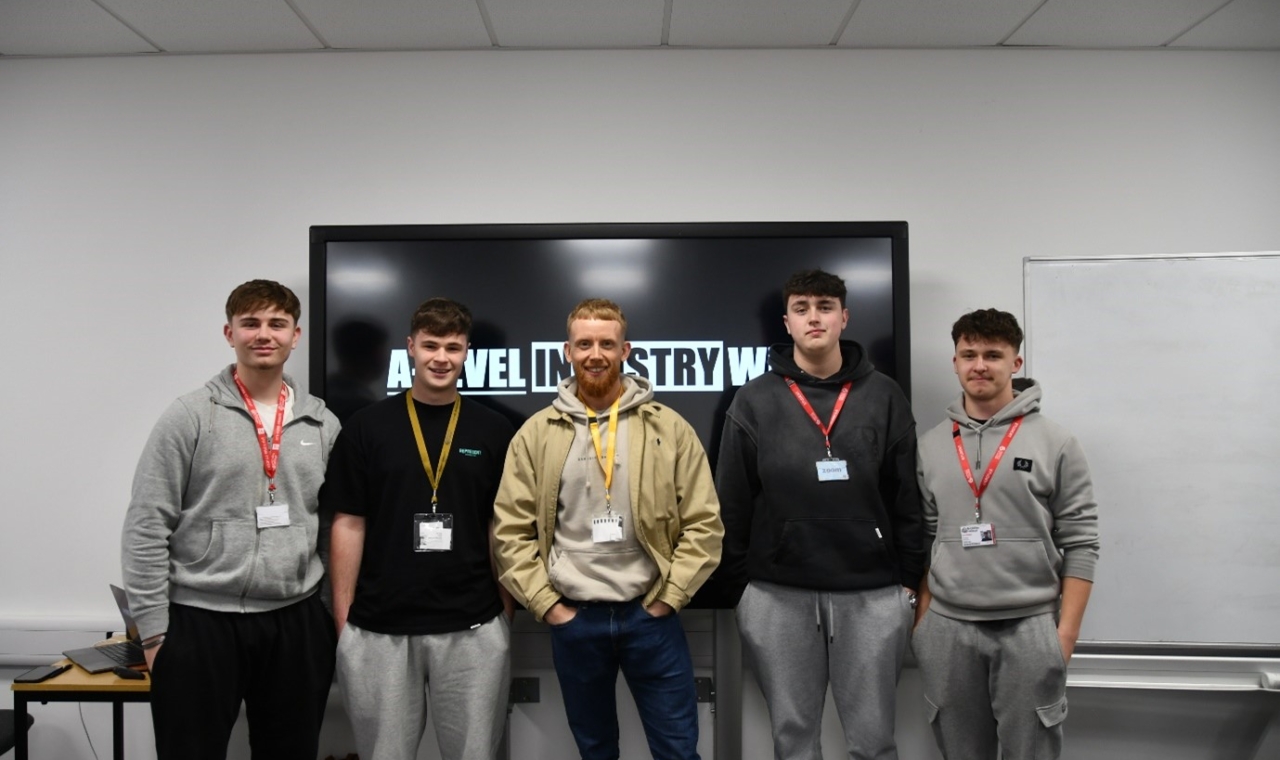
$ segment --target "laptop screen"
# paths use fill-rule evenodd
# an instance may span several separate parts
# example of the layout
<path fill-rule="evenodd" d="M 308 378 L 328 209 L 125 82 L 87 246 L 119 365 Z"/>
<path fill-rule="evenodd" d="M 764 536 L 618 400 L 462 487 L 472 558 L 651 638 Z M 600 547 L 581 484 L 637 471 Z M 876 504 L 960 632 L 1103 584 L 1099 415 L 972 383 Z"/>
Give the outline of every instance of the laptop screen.
<path fill-rule="evenodd" d="M 124 590 L 112 584 L 110 587 L 124 622 L 127 636 L 131 641 L 140 642 L 140 638 L 138 628 L 130 611 L 127 595 Z"/>

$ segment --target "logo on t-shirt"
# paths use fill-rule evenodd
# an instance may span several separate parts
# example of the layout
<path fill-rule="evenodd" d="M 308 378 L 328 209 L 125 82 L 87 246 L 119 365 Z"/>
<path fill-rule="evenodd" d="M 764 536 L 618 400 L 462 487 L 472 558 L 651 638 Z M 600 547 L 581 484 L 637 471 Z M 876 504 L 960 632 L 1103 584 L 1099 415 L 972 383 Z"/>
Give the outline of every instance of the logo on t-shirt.
<path fill-rule="evenodd" d="M 1023 458 L 1014 458 L 1013 467 L 1015 471 L 1031 472 L 1033 463 L 1032 460 Z"/>
<path fill-rule="evenodd" d="M 471 457 L 479 457 L 482 455 L 482 451 L 478 449 L 465 448 L 459 447 L 457 450 L 460 455 Z"/>

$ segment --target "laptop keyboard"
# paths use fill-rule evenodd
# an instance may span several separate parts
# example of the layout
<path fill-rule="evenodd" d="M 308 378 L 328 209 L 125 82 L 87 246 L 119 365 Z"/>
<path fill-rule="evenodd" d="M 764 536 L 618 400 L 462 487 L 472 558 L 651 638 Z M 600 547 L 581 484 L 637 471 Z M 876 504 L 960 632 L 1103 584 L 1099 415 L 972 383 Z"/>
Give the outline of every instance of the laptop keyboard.
<path fill-rule="evenodd" d="M 95 647 L 98 651 L 120 665 L 134 665 L 145 661 L 145 656 L 141 647 L 131 641 L 124 641 Z"/>

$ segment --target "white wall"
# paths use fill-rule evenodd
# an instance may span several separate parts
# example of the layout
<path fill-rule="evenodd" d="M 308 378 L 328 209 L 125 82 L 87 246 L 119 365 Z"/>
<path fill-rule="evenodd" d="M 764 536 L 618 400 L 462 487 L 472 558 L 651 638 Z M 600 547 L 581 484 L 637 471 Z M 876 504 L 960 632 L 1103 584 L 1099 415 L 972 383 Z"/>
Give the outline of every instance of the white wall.
<path fill-rule="evenodd" d="M 114 624 L 105 582 L 118 578 L 118 535 L 136 457 L 155 417 L 173 397 L 199 385 L 232 356 L 220 336 L 222 303 L 232 286 L 255 276 L 283 280 L 307 300 L 307 228 L 314 224 L 791 220 L 905 220 L 910 223 L 915 411 L 922 427 L 935 424 L 956 388 L 949 366 L 949 325 L 964 310 L 991 305 L 1021 313 L 1021 258 L 1028 255 L 1132 254 L 1280 249 L 1280 53 L 1037 51 L 659 51 L 617 52 L 482 52 L 282 55 L 0 61 L 0 508 L 0 621 L 68 616 Z M 290 366 L 305 379 L 305 344 Z"/>

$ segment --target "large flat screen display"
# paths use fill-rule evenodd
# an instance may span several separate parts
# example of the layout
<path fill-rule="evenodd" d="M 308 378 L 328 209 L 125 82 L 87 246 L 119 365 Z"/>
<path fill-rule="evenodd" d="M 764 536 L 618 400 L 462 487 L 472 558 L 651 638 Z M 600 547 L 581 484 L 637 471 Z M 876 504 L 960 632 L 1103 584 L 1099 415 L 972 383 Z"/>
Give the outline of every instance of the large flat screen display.
<path fill-rule="evenodd" d="M 459 389 L 509 415 L 517 423 L 551 402 L 556 384 L 572 372 L 563 355 L 566 316 L 576 303 L 587 297 L 608 297 L 624 308 L 632 350 L 623 371 L 648 377 L 659 400 L 681 412 L 695 427 L 710 452 L 715 450 L 725 410 L 736 388 L 765 371 L 768 345 L 789 340 L 783 325 L 782 283 L 795 271 L 817 267 L 841 276 L 848 286 L 849 325 L 844 336 L 864 344 L 877 368 L 895 379 L 910 395 L 906 223 L 830 223 L 312 227 L 311 233 L 310 388 L 343 417 L 380 397 L 405 391 L 412 384 L 412 365 L 405 350 L 409 319 L 421 300 L 443 295 L 466 303 L 475 318 L 471 345 Z"/>
<path fill-rule="evenodd" d="M 875 365 L 910 393 L 906 222 L 890 223 L 820 223 L 313 227 L 311 231 L 310 387 L 343 417 L 380 397 L 405 391 L 412 383 L 412 366 L 405 350 L 409 319 L 420 301 L 444 295 L 467 304 L 475 319 L 471 348 L 461 377 L 460 390 L 506 413 L 518 422 L 551 402 L 556 384 L 572 372 L 563 355 L 566 316 L 576 303 L 587 297 L 613 298 L 625 311 L 632 350 L 623 370 L 651 380 L 658 399 L 681 412 L 696 428 L 709 451 L 714 451 L 725 411 L 735 389 L 766 370 L 767 346 L 789 340 L 783 325 L 782 285 L 794 271 L 818 267 L 842 276 L 848 288 L 849 325 L 844 335 L 865 345 Z"/>

